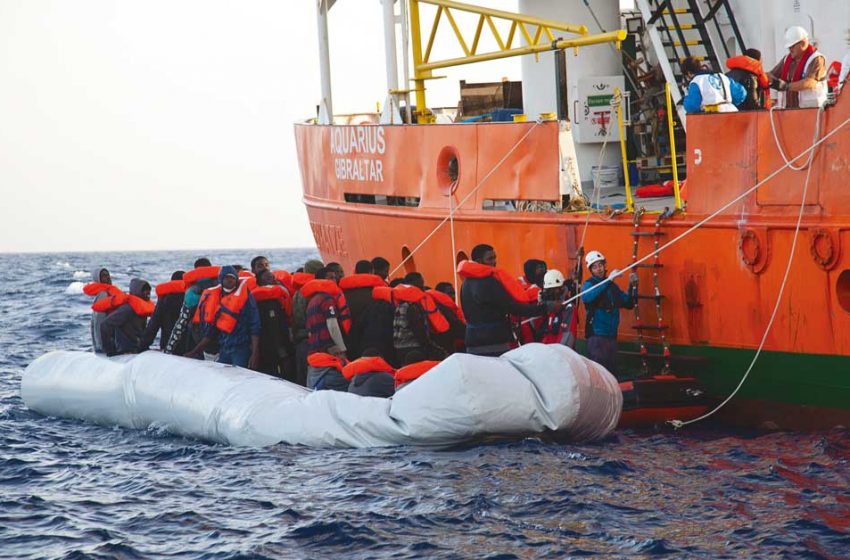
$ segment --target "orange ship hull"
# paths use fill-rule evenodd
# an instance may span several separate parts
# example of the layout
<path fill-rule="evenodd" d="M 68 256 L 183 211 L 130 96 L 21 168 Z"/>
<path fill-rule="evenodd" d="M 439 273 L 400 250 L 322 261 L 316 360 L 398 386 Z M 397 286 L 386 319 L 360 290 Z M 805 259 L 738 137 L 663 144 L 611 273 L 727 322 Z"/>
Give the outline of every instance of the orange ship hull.
<path fill-rule="evenodd" d="M 585 249 L 603 251 L 611 268 L 622 268 L 632 262 L 633 214 L 488 210 L 493 201 L 509 201 L 516 206 L 561 200 L 558 122 L 400 126 L 295 126 L 307 210 L 318 247 L 324 259 L 340 261 L 349 271 L 356 260 L 382 255 L 395 266 L 414 251 L 397 275 L 413 269 L 423 273 L 427 282 L 452 281 L 454 264 L 480 242 L 495 246 L 500 267 L 520 273 L 526 258 L 542 258 L 552 267 L 571 272 L 586 225 Z M 816 151 L 796 251 L 781 306 L 764 346 L 765 353 L 729 414 L 753 424 L 768 421 L 783 427 L 819 427 L 850 421 L 850 297 L 850 191 L 846 179 L 850 170 L 850 127 L 838 128 L 850 115 L 850 96 L 824 112 L 821 137 L 834 132 Z M 698 376 L 716 397 L 723 397 L 734 389 L 760 342 L 772 312 L 789 257 L 806 173 L 787 169 L 661 254 L 658 279 L 668 342 L 672 345 L 675 369 Z M 686 210 L 663 222 L 664 241 L 671 240 L 785 164 L 774 140 L 768 111 L 689 117 Z M 794 157 L 811 144 L 817 110 L 789 110 L 774 114 L 778 139 L 786 153 Z M 638 337 L 631 314 L 623 313 L 620 334 L 624 350 L 635 349 Z M 654 317 L 655 302 L 640 301 L 641 317 Z M 456 190 L 447 163 L 453 157 L 458 161 Z M 639 269 L 641 285 L 652 285 L 651 269 Z M 652 239 L 640 240 L 639 257 L 652 251 Z M 656 215 L 642 216 L 642 231 L 652 230 Z M 457 208 L 452 222 L 447 220 L 450 206 Z"/>

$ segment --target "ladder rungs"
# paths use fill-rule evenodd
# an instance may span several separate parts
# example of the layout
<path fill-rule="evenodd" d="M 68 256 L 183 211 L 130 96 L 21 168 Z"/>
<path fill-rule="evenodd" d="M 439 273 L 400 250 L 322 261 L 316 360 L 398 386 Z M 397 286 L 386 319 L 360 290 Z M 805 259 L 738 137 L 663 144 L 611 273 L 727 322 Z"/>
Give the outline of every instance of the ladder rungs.
<path fill-rule="evenodd" d="M 680 41 L 676 41 L 668 42 L 664 41 L 662 42 L 663 46 L 668 47 L 682 47 L 683 45 L 690 46 L 699 46 L 704 43 L 700 40 L 685 40 L 684 44 Z"/>
<path fill-rule="evenodd" d="M 688 8 L 680 8 L 678 9 L 674 9 L 673 8 L 672 13 L 679 14 L 687 14 L 691 13 L 690 9 Z M 669 9 L 664 9 L 662 13 L 664 15 L 669 15 L 671 14 L 671 10 Z"/>
<path fill-rule="evenodd" d="M 662 236 L 666 235 L 666 232 L 660 231 L 646 231 L 644 232 L 634 231 L 630 234 L 635 237 L 643 237 L 658 236 Z"/>
<path fill-rule="evenodd" d="M 664 265 L 660 263 L 641 263 L 636 265 L 636 268 L 651 268 L 655 269 L 659 268 L 663 268 Z"/>
<path fill-rule="evenodd" d="M 658 300 L 663 299 L 666 297 L 663 295 L 644 295 L 638 294 L 637 297 L 638 299 L 649 300 Z"/>
<path fill-rule="evenodd" d="M 697 24 L 679 24 L 678 29 L 683 30 L 693 30 L 698 29 Z M 675 26 L 668 26 L 664 25 L 662 26 L 656 26 L 656 28 L 660 30 L 670 31 L 674 31 L 678 28 Z"/>

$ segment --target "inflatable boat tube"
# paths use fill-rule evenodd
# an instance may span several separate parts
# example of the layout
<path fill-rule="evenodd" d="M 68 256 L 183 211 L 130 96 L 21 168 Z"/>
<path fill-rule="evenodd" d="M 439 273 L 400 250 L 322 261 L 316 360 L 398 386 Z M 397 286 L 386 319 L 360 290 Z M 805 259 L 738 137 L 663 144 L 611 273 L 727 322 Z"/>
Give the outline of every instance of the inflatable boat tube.
<path fill-rule="evenodd" d="M 265 446 L 281 443 L 323 447 L 360 447 L 406 445 L 446 446 L 489 436 L 512 437 L 551 432 L 570 440 L 591 440 L 604 437 L 616 427 L 622 408 L 622 394 L 614 377 L 601 366 L 560 345 L 529 344 L 495 359 L 457 353 L 397 392 L 392 399 L 369 398 L 337 391 L 310 391 L 294 384 L 241 368 L 152 352 L 116 360 L 88 353 L 59 351 L 43 355 L 27 367 L 21 382 L 21 397 L 29 408 L 45 415 L 79 419 L 104 425 L 139 429 L 160 428 L 180 435 L 239 446 Z"/>

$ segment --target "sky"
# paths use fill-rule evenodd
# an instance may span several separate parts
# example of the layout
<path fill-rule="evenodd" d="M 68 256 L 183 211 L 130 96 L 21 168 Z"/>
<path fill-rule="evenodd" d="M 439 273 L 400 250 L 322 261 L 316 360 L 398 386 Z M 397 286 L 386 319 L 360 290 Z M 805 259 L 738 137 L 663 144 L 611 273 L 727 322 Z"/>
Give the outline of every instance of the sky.
<path fill-rule="evenodd" d="M 314 115 L 320 91 L 315 0 L 148 0 L 143 3 L 117 0 L 0 0 L 0 233 L 0 252 L 189 249 L 194 248 L 301 247 L 314 245 L 301 199 L 300 181 L 292 123 Z M 386 92 L 380 0 L 338 0 L 330 15 L 331 59 L 335 113 L 373 111 Z M 459 78 L 475 81 L 521 78 L 518 59 L 446 70 L 447 79 L 430 84 L 429 104 L 448 107 L 457 103 Z M 516 0 L 490 0 L 477 3 L 515 11 Z M 448 43 L 434 52 L 458 55 Z"/>

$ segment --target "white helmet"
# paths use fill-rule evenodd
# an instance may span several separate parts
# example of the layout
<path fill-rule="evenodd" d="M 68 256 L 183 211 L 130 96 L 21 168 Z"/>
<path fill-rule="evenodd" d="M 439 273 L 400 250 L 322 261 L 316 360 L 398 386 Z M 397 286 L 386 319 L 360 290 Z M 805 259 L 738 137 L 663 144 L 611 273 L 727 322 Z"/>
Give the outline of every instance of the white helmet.
<path fill-rule="evenodd" d="M 786 50 L 802 40 L 808 40 L 809 38 L 808 32 L 801 26 L 792 26 L 786 30 L 784 37 L 784 43 Z"/>
<path fill-rule="evenodd" d="M 588 269 L 597 262 L 606 260 L 604 256 L 601 252 L 597 251 L 591 251 L 587 253 L 585 259 L 586 265 Z"/>
<path fill-rule="evenodd" d="M 543 288 L 545 289 L 562 287 L 565 283 L 565 279 L 563 275 L 559 270 L 555 269 L 550 269 L 545 273 L 544 277 Z"/>

